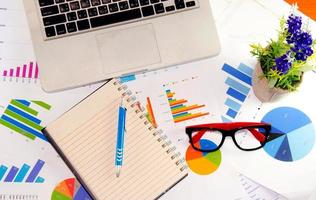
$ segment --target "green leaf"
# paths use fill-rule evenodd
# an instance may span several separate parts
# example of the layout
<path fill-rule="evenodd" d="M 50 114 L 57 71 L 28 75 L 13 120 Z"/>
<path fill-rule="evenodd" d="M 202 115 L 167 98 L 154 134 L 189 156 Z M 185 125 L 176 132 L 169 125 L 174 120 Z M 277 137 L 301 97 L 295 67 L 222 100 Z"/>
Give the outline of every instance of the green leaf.
<path fill-rule="evenodd" d="M 268 84 L 269 88 L 273 88 L 276 84 L 277 83 L 277 79 L 275 78 L 271 78 L 270 80 L 269 78 Z"/>

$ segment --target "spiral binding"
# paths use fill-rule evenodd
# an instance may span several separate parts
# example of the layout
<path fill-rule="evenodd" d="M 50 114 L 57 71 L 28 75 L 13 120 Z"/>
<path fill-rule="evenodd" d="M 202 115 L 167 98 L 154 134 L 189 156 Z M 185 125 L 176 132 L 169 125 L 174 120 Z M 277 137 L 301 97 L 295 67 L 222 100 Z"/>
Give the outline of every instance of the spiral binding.
<path fill-rule="evenodd" d="M 136 101 L 136 97 L 134 96 L 130 90 L 128 90 L 127 86 L 123 84 L 118 80 L 116 80 L 113 84 L 118 87 L 118 91 L 124 91 L 122 94 L 123 97 L 128 96 L 128 98 L 126 99 L 129 104 L 131 102 L 130 107 L 134 109 L 136 114 L 140 114 L 139 118 L 143 120 L 144 125 L 146 125 L 148 130 L 153 131 L 151 130 L 155 130 L 152 134 L 155 138 L 158 138 L 156 140 L 161 143 L 162 148 L 166 148 L 166 152 L 174 162 L 177 166 L 181 166 L 180 171 L 184 171 L 187 167 L 185 163 L 185 159 L 183 158 L 179 159 L 180 156 L 181 158 L 181 153 L 176 151 L 177 149 L 174 145 L 173 147 L 171 140 L 168 139 L 167 135 L 163 134 L 163 132 L 160 128 L 156 130 L 154 126 L 147 120 L 146 115 L 144 112 L 144 108 L 140 107 L 140 102 Z"/>
<path fill-rule="evenodd" d="M 24 194 L 0 194 L 0 200 L 39 200 L 39 196 L 38 195 Z"/>

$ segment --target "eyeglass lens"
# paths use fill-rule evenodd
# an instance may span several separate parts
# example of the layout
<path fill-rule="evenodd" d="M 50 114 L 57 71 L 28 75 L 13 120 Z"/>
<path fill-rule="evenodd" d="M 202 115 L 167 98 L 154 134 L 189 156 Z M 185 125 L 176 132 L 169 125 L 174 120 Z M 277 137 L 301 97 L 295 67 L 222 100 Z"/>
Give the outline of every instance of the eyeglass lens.
<path fill-rule="evenodd" d="M 262 143 L 265 142 L 266 138 L 266 133 L 265 129 L 261 128 L 244 128 L 246 129 L 242 129 L 235 132 L 235 139 L 237 144 L 240 148 L 248 150 L 255 149 L 261 147 L 262 147 Z"/>
<path fill-rule="evenodd" d="M 202 151 L 212 151 L 216 149 L 220 144 L 223 138 L 223 136 L 221 132 L 216 130 L 203 129 L 203 130 L 192 131 L 192 138 L 194 139 L 193 144 L 194 147 Z M 209 142 L 205 142 L 205 140 L 211 141 L 211 143 Z"/>

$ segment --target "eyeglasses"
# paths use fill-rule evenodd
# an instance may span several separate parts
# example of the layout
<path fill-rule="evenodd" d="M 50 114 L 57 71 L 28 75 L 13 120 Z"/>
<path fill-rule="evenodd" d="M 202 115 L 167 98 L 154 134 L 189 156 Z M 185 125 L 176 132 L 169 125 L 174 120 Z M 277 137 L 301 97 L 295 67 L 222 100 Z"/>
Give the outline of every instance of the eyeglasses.
<path fill-rule="evenodd" d="M 231 122 L 229 123 L 220 123 L 206 124 L 191 126 L 186 127 L 186 134 L 188 135 L 190 143 L 195 150 L 202 152 L 213 152 L 219 150 L 223 144 L 226 137 L 228 136 L 232 137 L 233 141 L 238 148 L 245 151 L 250 151 L 259 149 L 263 147 L 266 143 L 271 130 L 271 125 L 266 123 L 246 122 Z"/>

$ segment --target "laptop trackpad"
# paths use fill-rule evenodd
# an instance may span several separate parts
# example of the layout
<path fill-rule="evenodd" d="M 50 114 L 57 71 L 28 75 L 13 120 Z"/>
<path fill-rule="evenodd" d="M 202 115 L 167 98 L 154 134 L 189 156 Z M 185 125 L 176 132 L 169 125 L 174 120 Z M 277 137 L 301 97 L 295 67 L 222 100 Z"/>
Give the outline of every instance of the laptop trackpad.
<path fill-rule="evenodd" d="M 161 62 L 161 60 L 158 48 L 154 29 L 152 24 L 147 24 L 124 29 L 111 31 L 97 35 L 96 37 L 99 48 L 101 58 L 104 68 L 104 72 L 107 74 L 129 70 L 137 69 L 138 68 Z"/>

